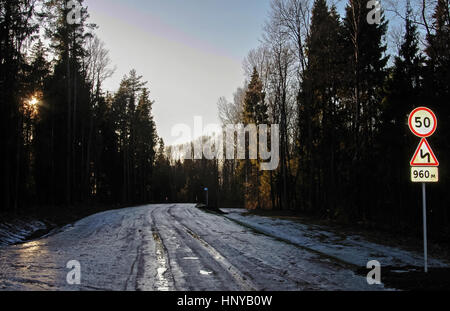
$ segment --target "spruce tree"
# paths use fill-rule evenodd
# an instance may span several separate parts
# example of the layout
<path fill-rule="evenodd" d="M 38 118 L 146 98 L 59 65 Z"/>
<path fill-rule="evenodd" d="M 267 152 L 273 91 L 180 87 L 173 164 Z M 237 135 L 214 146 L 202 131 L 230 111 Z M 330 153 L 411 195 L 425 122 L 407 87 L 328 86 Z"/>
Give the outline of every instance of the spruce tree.
<path fill-rule="evenodd" d="M 370 12 L 368 5 L 368 0 L 349 0 L 344 21 L 345 35 L 344 39 L 346 47 L 343 51 L 348 61 L 347 83 L 346 108 L 349 118 L 351 140 L 346 143 L 347 156 L 343 158 L 346 168 L 350 173 L 347 177 L 347 182 L 356 186 L 348 188 L 348 197 L 354 198 L 352 204 L 346 204 L 348 210 L 346 214 L 351 218 L 358 218 L 367 219 L 371 217 L 371 211 L 375 209 L 367 205 L 366 198 L 371 196 L 373 187 L 370 183 L 371 179 L 367 175 L 363 176 L 362 172 L 373 172 L 374 155 L 373 148 L 382 98 L 382 89 L 386 76 L 386 66 L 389 58 L 385 54 L 387 48 L 384 42 L 387 29 L 387 24 L 383 13 L 379 24 L 369 24 L 366 19 Z"/>
<path fill-rule="evenodd" d="M 265 94 L 263 91 L 263 84 L 256 68 L 254 68 L 251 80 L 247 89 L 244 100 L 244 108 L 243 117 L 245 125 L 256 126 L 267 123 L 268 115 L 268 108 L 265 102 Z M 245 179 L 246 196 L 246 208 L 251 209 L 261 208 L 260 185 L 260 163 L 259 159 L 253 160 L 247 159 L 239 164 L 241 173 Z M 246 141 L 246 154 L 249 156 L 252 151 L 255 152 L 254 148 L 258 146 L 249 146 Z"/>
<path fill-rule="evenodd" d="M 263 124 L 267 121 L 268 117 L 267 112 L 268 108 L 265 102 L 265 95 L 263 91 L 263 84 L 259 76 L 259 73 L 255 67 L 247 90 L 245 95 L 244 104 L 244 124 L 257 124 L 255 125 Z"/>
<path fill-rule="evenodd" d="M 308 65 L 305 74 L 307 80 L 303 83 L 309 85 L 310 94 L 309 109 L 311 117 L 309 121 L 313 143 L 303 146 L 304 153 L 301 167 L 312 177 L 300 186 L 309 194 L 305 199 L 304 209 L 310 211 L 313 206 L 320 206 L 313 211 L 317 213 L 330 208 L 334 210 L 335 198 L 335 187 L 336 183 L 335 168 L 336 133 L 339 127 L 336 121 L 339 103 L 336 99 L 342 87 L 340 83 L 344 69 L 344 60 L 341 54 L 335 52 L 343 49 L 341 37 L 342 26 L 335 7 L 329 9 L 325 0 L 315 0 L 312 12 L 311 25 L 307 42 Z M 326 195 L 313 197 L 319 187 L 323 187 Z"/>

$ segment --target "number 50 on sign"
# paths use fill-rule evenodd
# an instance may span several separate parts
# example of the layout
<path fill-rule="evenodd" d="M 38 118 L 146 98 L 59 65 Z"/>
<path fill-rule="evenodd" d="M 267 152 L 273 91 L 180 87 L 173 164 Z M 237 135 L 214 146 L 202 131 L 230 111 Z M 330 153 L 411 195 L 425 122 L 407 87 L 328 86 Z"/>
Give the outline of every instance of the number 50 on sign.
<path fill-rule="evenodd" d="M 437 126 L 437 119 L 435 114 L 429 109 L 425 107 L 421 107 L 414 110 L 411 114 L 409 118 L 409 126 L 413 134 L 421 138 L 426 138 L 432 136 L 436 132 Z"/>

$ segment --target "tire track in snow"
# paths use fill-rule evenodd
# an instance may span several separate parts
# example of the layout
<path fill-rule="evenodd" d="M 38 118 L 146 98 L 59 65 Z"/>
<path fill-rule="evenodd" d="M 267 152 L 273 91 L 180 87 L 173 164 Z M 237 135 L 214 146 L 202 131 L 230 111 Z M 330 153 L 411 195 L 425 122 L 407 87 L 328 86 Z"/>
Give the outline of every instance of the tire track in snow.
<path fill-rule="evenodd" d="M 141 260 L 142 256 L 142 245 L 144 242 L 142 236 L 141 238 L 141 242 L 137 248 L 136 252 L 136 256 L 131 266 L 131 268 L 128 276 L 125 282 L 124 291 L 128 291 L 130 286 L 132 282 L 133 277 L 135 280 L 134 284 L 134 288 L 136 291 L 137 287 L 136 288 L 137 280 L 137 273 L 138 275 L 137 266 L 138 262 Z M 132 235 L 129 231 L 124 238 L 124 239 L 129 240 L 131 235 Z M 132 232 L 135 234 L 135 231 Z"/>
<path fill-rule="evenodd" d="M 162 207 L 157 206 L 151 210 L 150 214 L 146 213 L 142 214 L 140 218 L 142 224 L 141 229 L 137 230 L 137 223 L 133 224 L 135 239 L 137 234 L 140 241 L 136 251 L 136 256 L 131 266 L 130 272 L 125 284 L 124 290 L 148 291 L 152 290 L 157 291 L 168 291 L 174 289 L 174 281 L 170 273 L 168 253 L 160 237 L 154 218 L 154 213 Z M 154 249 L 150 247 L 150 241 L 154 241 Z M 127 239 L 131 236 L 128 233 Z M 152 260 L 156 257 L 156 261 Z"/>
<path fill-rule="evenodd" d="M 222 290 L 226 288 L 229 290 L 238 290 L 242 289 L 242 285 L 237 283 L 236 281 L 225 267 L 211 256 L 198 241 L 188 234 L 183 226 L 169 215 L 167 205 L 161 213 L 157 213 L 158 219 L 155 220 L 161 229 L 168 229 L 161 231 L 161 238 L 165 241 L 169 248 L 172 259 L 171 262 L 172 276 L 177 272 L 177 277 L 176 281 L 181 285 L 178 286 L 184 290 L 198 291 L 196 290 Z M 172 208 L 177 205 L 169 207 Z"/>
<path fill-rule="evenodd" d="M 173 219 L 175 223 L 182 227 L 193 239 L 197 241 L 206 252 L 228 272 L 231 276 L 244 291 L 257 291 L 258 287 L 247 277 L 246 277 L 232 264 L 217 250 L 208 243 L 192 230 L 180 222 L 176 216 L 173 213 L 171 208 L 167 208 L 167 214 Z"/>
<path fill-rule="evenodd" d="M 157 291 L 169 291 L 175 288 L 175 280 L 171 272 L 170 265 L 171 261 L 168 251 L 159 232 L 160 232 L 156 223 L 154 213 L 164 208 L 161 206 L 156 206 L 150 213 L 150 220 L 151 236 L 155 243 L 155 247 L 156 263 L 157 265 L 156 270 L 156 274 L 153 276 L 155 280 L 153 285 L 153 289 Z M 147 278 L 148 269 L 145 269 L 145 262 L 140 263 L 140 269 L 139 278 L 145 285 L 145 281 Z M 137 288 L 139 287 L 137 284 Z"/>

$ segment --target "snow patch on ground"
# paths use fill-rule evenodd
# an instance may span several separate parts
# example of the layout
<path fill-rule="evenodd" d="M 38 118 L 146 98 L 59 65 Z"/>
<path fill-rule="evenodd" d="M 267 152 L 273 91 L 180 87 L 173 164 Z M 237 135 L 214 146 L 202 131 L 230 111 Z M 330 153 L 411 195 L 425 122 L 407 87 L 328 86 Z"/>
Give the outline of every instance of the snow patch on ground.
<path fill-rule="evenodd" d="M 364 237 L 357 235 L 351 235 L 347 236 L 332 232 L 330 228 L 323 226 L 304 224 L 291 220 L 282 219 L 252 215 L 248 215 L 246 210 L 240 209 L 227 210 L 228 214 L 226 217 L 239 222 L 262 233 L 269 235 L 308 249 L 333 257 L 350 264 L 365 267 L 369 261 L 376 260 L 380 262 L 382 266 L 413 266 L 422 267 L 424 262 L 423 254 L 419 254 L 398 248 L 383 245 L 367 241 Z M 448 263 L 437 259 L 429 258 L 429 263 L 430 267 L 449 267 Z"/>
<path fill-rule="evenodd" d="M 25 241 L 27 239 L 35 233 L 40 230 L 47 230 L 48 228 L 44 222 L 36 220 L 27 221 L 19 220 L 15 220 L 10 222 L 0 223 L 0 246 L 3 246 L 15 244 Z"/>

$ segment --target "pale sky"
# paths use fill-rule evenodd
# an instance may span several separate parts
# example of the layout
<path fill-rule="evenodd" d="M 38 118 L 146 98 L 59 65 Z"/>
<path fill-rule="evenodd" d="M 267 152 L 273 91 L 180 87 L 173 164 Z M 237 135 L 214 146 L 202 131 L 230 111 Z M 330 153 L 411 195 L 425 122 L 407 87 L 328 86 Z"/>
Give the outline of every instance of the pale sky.
<path fill-rule="evenodd" d="M 90 21 L 101 26 L 96 32 L 109 50 L 112 62 L 117 68 L 115 75 L 105 83 L 104 88 L 111 91 L 116 91 L 123 76 L 133 68 L 148 81 L 152 99 L 156 101 L 154 107 L 154 113 L 159 135 L 164 138 L 166 145 L 173 143 L 177 137 L 171 137 L 171 130 L 174 125 L 181 123 L 193 126 L 195 116 L 202 116 L 205 123 L 218 123 L 217 101 L 222 95 L 231 100 L 236 88 L 242 85 L 244 81 L 242 62 L 249 50 L 258 46 L 264 23 L 269 12 L 270 0 L 85 0 L 91 16 Z"/>
<path fill-rule="evenodd" d="M 115 75 L 104 84 L 105 89 L 114 92 L 118 89 L 122 77 L 133 68 L 148 81 L 151 97 L 155 102 L 153 111 L 159 135 L 164 139 L 168 146 L 178 139 L 171 136 L 171 131 L 174 126 L 181 123 L 194 127 L 194 116 L 201 116 L 205 125 L 211 123 L 218 123 L 217 100 L 224 95 L 230 101 L 236 89 L 244 84 L 244 75 L 242 62 L 251 49 L 258 47 L 264 25 L 270 10 L 270 0 L 84 0 L 91 16 L 90 22 L 96 23 L 100 27 L 96 32 L 109 50 L 112 62 L 117 68 Z M 334 0 L 342 14 L 347 0 Z"/>

